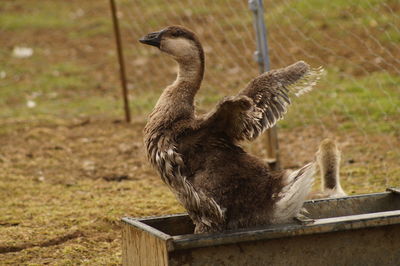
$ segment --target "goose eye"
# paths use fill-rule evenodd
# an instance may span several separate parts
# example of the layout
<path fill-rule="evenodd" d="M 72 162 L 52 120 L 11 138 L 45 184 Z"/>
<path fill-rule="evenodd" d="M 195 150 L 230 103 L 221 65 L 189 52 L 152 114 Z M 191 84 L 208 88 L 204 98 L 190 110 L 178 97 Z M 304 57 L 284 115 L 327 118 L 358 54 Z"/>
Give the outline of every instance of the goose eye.
<path fill-rule="evenodd" d="M 173 31 L 171 35 L 174 37 L 178 37 L 182 35 L 182 32 L 180 31 L 174 31 L 174 33 Z"/>

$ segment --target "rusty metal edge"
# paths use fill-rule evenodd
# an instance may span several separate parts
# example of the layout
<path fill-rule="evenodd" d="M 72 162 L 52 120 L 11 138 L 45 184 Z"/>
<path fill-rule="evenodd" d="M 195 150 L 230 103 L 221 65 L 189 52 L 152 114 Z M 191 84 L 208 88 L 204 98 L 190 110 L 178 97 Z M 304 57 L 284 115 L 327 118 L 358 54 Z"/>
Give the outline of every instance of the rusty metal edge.
<path fill-rule="evenodd" d="M 167 234 L 148 225 L 140 221 L 144 219 L 137 219 L 129 217 L 123 217 L 121 220 L 124 222 L 137 228 L 147 232 L 162 240 L 167 241 L 172 239 L 172 236 Z"/>
<path fill-rule="evenodd" d="M 173 244 L 174 250 L 180 250 L 207 247 L 212 246 L 233 244 L 253 241 L 266 240 L 281 238 L 285 238 L 304 235 L 318 234 L 358 229 L 400 224 L 400 210 L 398 211 L 393 211 L 371 214 L 355 215 L 351 217 L 346 216 L 342 217 L 328 218 L 317 220 L 312 224 L 306 225 L 291 224 L 276 226 L 265 228 L 256 228 L 244 230 L 226 232 L 221 234 L 191 235 L 173 236 Z M 355 218 L 359 218 L 359 220 L 354 221 Z"/>
<path fill-rule="evenodd" d="M 186 217 L 189 215 L 186 213 L 180 213 L 176 214 L 172 214 L 164 216 L 154 216 L 142 217 L 138 218 L 139 221 L 143 221 L 156 220 L 162 220 L 166 218 L 171 218 L 182 217 Z"/>
<path fill-rule="evenodd" d="M 398 188 L 390 187 L 386 189 L 386 191 L 399 195 L 400 195 L 400 188 Z"/>
<path fill-rule="evenodd" d="M 392 194 L 392 192 L 386 191 L 385 192 L 371 193 L 367 194 L 363 194 L 348 196 L 339 197 L 331 198 L 324 198 L 309 200 L 305 201 L 305 204 L 316 203 L 328 201 L 335 201 L 348 200 L 352 199 L 369 197 L 374 196 L 372 197 L 386 196 L 390 194 Z"/>

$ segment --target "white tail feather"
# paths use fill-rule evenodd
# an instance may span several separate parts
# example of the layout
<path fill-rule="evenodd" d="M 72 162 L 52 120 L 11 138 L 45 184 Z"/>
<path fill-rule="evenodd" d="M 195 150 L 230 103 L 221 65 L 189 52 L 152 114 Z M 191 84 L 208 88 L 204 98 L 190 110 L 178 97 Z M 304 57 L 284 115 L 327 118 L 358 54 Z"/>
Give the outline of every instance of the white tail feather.
<path fill-rule="evenodd" d="M 287 179 L 287 184 L 277 196 L 282 198 L 280 198 L 275 205 L 274 214 L 272 218 L 272 223 L 283 223 L 290 222 L 300 211 L 305 200 L 310 192 L 314 179 L 313 177 L 316 171 L 315 162 L 312 162 L 293 172 L 288 174 Z"/>

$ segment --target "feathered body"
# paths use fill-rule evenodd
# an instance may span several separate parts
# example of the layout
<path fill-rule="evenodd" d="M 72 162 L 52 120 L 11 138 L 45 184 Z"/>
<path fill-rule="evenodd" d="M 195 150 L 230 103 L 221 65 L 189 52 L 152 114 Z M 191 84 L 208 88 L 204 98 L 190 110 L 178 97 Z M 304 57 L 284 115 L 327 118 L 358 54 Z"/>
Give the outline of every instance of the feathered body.
<path fill-rule="evenodd" d="M 159 32 L 148 34 L 140 42 L 156 46 L 162 51 L 172 56 L 179 64 L 179 71 L 176 81 L 164 90 L 150 116 L 144 131 L 146 148 L 150 161 L 159 172 L 162 179 L 176 195 L 187 211 L 196 226 L 195 233 L 212 232 L 267 224 L 288 222 L 298 213 L 310 189 L 315 168 L 315 162 L 311 163 L 294 172 L 285 171 L 271 172 L 263 161 L 245 152 L 239 145 L 240 140 L 252 140 L 281 119 L 290 103 L 289 92 L 301 93 L 310 89 L 318 78 L 320 70 L 312 71 L 306 63 L 300 61 L 286 68 L 265 73 L 250 82 L 237 96 L 227 97 L 220 102 L 212 112 L 202 116 L 195 116 L 194 97 L 203 79 L 204 67 L 204 54 L 200 43 L 194 33 L 187 29 L 179 26 L 171 26 Z"/>

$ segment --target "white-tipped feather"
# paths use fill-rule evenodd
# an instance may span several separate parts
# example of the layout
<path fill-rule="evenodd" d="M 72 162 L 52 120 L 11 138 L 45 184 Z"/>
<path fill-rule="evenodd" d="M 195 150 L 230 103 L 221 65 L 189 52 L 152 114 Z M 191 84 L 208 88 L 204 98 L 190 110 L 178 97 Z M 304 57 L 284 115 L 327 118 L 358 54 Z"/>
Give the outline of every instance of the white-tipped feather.
<path fill-rule="evenodd" d="M 294 95 L 298 97 L 312 90 L 324 73 L 323 67 L 311 68 L 308 64 L 303 61 L 299 61 L 287 67 L 267 72 L 252 80 L 249 84 L 240 94 L 250 97 L 253 101 L 254 106 L 252 110 L 242 115 L 247 121 L 247 126 L 235 137 L 239 140 L 246 139 L 252 140 L 261 134 L 265 130 L 271 127 L 282 118 L 287 111 L 290 104 L 291 104 L 290 95 Z"/>
<path fill-rule="evenodd" d="M 312 69 L 311 69 L 306 73 L 304 77 L 303 77 L 297 82 L 289 86 L 289 90 L 295 91 L 294 95 L 298 97 L 312 90 L 313 86 L 315 86 L 317 82 L 325 72 L 325 71 L 321 65 L 320 67 Z"/>

